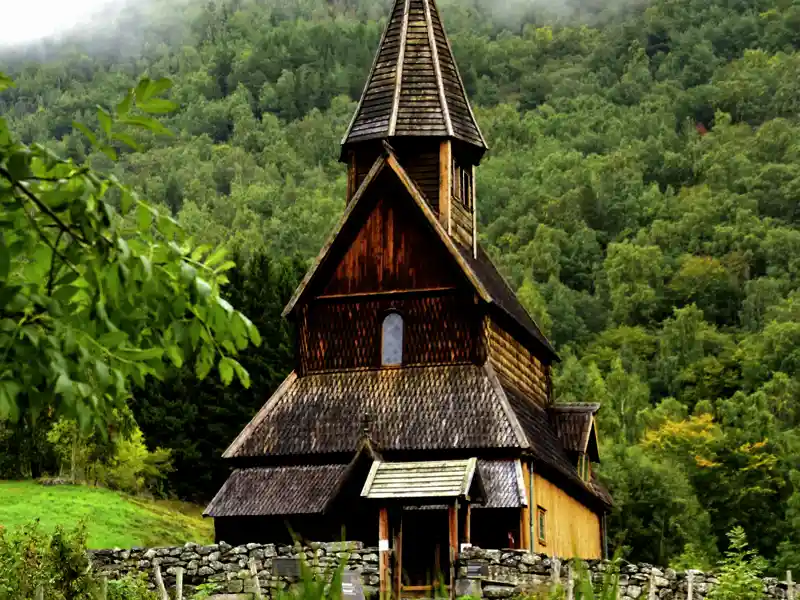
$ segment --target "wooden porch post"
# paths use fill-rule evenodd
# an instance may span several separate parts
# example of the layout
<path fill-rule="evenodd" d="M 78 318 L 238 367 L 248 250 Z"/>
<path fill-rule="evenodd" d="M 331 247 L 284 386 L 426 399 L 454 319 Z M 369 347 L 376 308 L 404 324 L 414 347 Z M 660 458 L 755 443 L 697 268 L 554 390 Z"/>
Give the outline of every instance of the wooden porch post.
<path fill-rule="evenodd" d="M 532 532 L 532 512 L 535 500 L 532 498 L 528 498 L 527 506 L 524 506 L 521 511 L 520 536 L 520 549 L 535 550 Z M 522 469 L 524 490 L 531 490 L 531 474 L 529 465 L 526 461 L 522 461 Z"/>
<path fill-rule="evenodd" d="M 402 508 L 401 510 L 399 520 L 399 526 L 394 538 L 394 552 L 395 556 L 394 565 L 395 571 L 394 576 L 395 598 L 398 600 L 401 598 L 402 586 L 402 547 L 403 529 Z"/>
<path fill-rule="evenodd" d="M 456 561 L 458 557 L 459 542 L 458 529 L 458 500 L 456 500 L 453 505 L 449 507 L 449 525 L 450 567 L 449 596 L 451 600 L 455 600 L 455 587 Z"/>
<path fill-rule="evenodd" d="M 464 529 L 464 533 L 463 537 L 466 544 L 471 544 L 471 520 L 472 512 L 470 503 L 468 503 L 466 507 L 466 515 Z"/>
<path fill-rule="evenodd" d="M 390 595 L 390 565 L 389 518 L 387 507 L 381 507 L 379 514 L 379 547 L 380 563 L 379 567 L 380 587 L 380 592 L 381 600 L 387 600 Z"/>

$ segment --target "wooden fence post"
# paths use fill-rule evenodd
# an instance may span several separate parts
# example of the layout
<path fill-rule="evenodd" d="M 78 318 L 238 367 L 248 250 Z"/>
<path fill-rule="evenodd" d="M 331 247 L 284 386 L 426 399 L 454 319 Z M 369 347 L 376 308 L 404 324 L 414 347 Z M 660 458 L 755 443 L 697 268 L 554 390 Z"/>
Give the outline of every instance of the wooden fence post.
<path fill-rule="evenodd" d="M 176 600 L 183 600 L 183 581 L 184 571 L 183 567 L 176 567 L 176 591 L 175 596 Z"/>
<path fill-rule="evenodd" d="M 34 599 L 37 600 L 43 600 L 44 594 L 43 586 L 41 585 L 40 585 L 36 587 L 34 594 Z"/>
<path fill-rule="evenodd" d="M 794 583 L 792 577 L 792 571 L 788 569 L 787 574 L 787 596 L 788 600 L 795 600 L 795 588 Z"/>
<path fill-rule="evenodd" d="M 155 565 L 155 581 L 158 595 L 161 600 L 170 600 L 166 590 L 162 576 L 160 565 Z"/>
<path fill-rule="evenodd" d="M 100 582 L 101 584 L 101 591 L 100 596 L 101 600 L 106 600 L 108 595 L 108 580 L 107 576 L 103 575 Z"/>
<path fill-rule="evenodd" d="M 260 586 L 260 582 L 258 578 L 257 570 L 255 562 L 255 558 L 251 557 L 249 561 L 249 567 L 250 573 L 253 579 L 253 584 L 254 596 L 255 600 L 263 600 L 263 597 Z"/>
<path fill-rule="evenodd" d="M 648 596 L 648 600 L 656 600 L 657 596 L 656 595 L 656 578 L 655 573 L 651 570 L 649 582 Z"/>
<path fill-rule="evenodd" d="M 687 583 L 687 600 L 693 600 L 693 586 L 694 574 L 690 571 L 686 573 Z"/>
<path fill-rule="evenodd" d="M 574 574 L 572 564 L 569 565 L 568 573 L 566 593 L 566 600 L 574 600 Z"/>

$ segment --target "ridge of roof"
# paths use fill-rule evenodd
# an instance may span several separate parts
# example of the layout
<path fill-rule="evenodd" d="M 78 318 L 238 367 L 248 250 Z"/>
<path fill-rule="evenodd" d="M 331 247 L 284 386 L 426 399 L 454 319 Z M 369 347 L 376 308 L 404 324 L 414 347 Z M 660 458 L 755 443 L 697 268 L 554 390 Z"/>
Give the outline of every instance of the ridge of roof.
<path fill-rule="evenodd" d="M 551 410 L 558 412 L 577 413 L 585 412 L 594 413 L 598 412 L 601 408 L 601 403 L 579 402 L 558 403 L 551 405 Z"/>
<path fill-rule="evenodd" d="M 405 136 L 443 137 L 457 139 L 476 147 L 483 153 L 488 147 L 474 115 L 444 27 L 435 0 L 395 0 L 357 107 L 342 141 L 343 148 L 350 144 L 363 141 Z"/>

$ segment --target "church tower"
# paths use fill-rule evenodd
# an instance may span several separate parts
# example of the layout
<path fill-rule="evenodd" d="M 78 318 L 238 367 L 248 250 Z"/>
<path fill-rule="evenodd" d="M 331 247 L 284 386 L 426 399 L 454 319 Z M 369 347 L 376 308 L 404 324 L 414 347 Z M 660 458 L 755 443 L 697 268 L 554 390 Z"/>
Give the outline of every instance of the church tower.
<path fill-rule="evenodd" d="M 475 251 L 477 242 L 475 200 L 475 168 L 486 151 L 487 146 L 473 113 L 434 0 L 396 0 L 357 109 L 342 143 L 342 161 L 348 163 L 348 202 L 356 192 L 382 149 L 381 141 L 387 141 L 394 149 L 402 166 L 424 194 L 426 201 L 448 233 L 460 244 Z"/>

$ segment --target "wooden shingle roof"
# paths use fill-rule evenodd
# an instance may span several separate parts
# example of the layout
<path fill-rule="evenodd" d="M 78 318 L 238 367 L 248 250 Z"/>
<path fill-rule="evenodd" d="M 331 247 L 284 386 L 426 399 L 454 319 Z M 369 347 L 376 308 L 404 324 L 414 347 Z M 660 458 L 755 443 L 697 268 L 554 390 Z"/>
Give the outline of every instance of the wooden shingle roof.
<path fill-rule="evenodd" d="M 335 495 L 338 483 L 347 470 L 347 465 L 313 465 L 283 467 L 238 469 L 233 472 L 208 506 L 204 512 L 204 516 L 218 517 L 307 514 L 313 514 L 322 512 Z"/>
<path fill-rule="evenodd" d="M 343 146 L 364 141 L 404 136 L 427 136 L 459 139 L 477 148 L 482 154 L 487 147 L 473 113 L 447 37 L 434 0 L 396 0 L 354 117 L 342 142 Z"/>
<path fill-rule="evenodd" d="M 481 475 L 477 471 L 477 458 L 457 460 L 406 462 L 395 462 L 375 461 L 363 488 L 361 495 L 369 499 L 436 499 L 469 497 Z"/>
<path fill-rule="evenodd" d="M 522 448 L 527 442 L 499 386 L 484 367 L 473 365 L 448 366 L 369 371 L 354 371 L 312 374 L 300 378 L 292 374 L 224 454 L 224 458 L 242 458 L 353 453 L 363 437 L 365 417 L 369 420 L 369 436 L 376 447 L 383 451 L 436 450 L 496 448 Z"/>
<path fill-rule="evenodd" d="M 529 505 L 524 482 L 521 463 L 517 460 L 479 460 L 478 465 L 486 495 L 486 502 L 482 505 L 476 505 L 475 508 L 516 508 Z"/>

